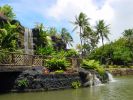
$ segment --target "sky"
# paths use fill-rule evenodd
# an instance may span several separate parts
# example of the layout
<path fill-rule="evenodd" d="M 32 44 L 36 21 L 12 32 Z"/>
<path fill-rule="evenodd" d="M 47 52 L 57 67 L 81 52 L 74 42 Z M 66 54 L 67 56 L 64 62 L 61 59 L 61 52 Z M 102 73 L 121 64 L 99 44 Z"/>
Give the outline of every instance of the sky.
<path fill-rule="evenodd" d="M 79 44 L 79 36 L 77 32 L 72 32 L 72 31 L 74 27 L 70 22 L 75 20 L 75 16 L 77 16 L 80 12 L 84 12 L 90 19 L 89 21 L 92 26 L 94 27 L 97 21 L 101 19 L 104 19 L 106 23 L 106 24 L 110 24 L 110 33 L 109 37 L 112 42 L 122 36 L 122 32 L 126 29 L 131 28 L 133 28 L 133 0 L 0 0 L 0 6 L 5 5 L 3 4 L 8 4 L 13 7 L 14 11 L 16 14 L 16 19 L 18 19 L 21 23 L 21 24 L 25 26 L 25 27 L 32 28 L 34 27 L 35 23 L 42 23 L 47 27 L 55 27 L 60 31 L 62 27 L 65 27 L 71 34 L 74 39 L 74 44 L 75 46 L 78 42 Z"/>

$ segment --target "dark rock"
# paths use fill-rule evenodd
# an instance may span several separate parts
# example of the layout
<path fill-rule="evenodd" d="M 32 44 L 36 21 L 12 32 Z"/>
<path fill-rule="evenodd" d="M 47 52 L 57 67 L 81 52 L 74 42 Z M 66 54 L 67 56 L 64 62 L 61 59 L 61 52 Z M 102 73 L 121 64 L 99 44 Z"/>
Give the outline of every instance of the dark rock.
<path fill-rule="evenodd" d="M 79 69 L 79 74 L 83 84 L 84 83 L 85 83 L 89 81 L 87 78 L 87 76 L 89 73 L 90 72 L 82 68 Z"/>

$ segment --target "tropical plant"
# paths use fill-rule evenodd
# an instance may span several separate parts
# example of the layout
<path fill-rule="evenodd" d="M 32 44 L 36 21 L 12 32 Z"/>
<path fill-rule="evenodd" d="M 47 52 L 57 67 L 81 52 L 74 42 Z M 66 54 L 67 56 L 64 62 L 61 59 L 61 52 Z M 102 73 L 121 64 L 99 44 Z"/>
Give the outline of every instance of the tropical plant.
<path fill-rule="evenodd" d="M 83 48 L 80 44 L 76 44 L 76 50 L 77 50 L 80 55 L 82 51 L 82 49 Z"/>
<path fill-rule="evenodd" d="M 133 29 L 126 29 L 128 30 L 124 30 L 123 35 L 127 42 L 127 46 L 133 51 L 133 44 L 132 46 L 133 42 Z"/>
<path fill-rule="evenodd" d="M 93 29 L 89 26 L 89 25 L 85 27 L 83 33 L 85 34 L 82 35 L 84 44 L 82 45 L 84 45 L 83 50 L 85 52 L 89 51 L 87 49 L 86 51 L 86 46 L 88 49 L 88 46 L 90 50 L 92 50 L 96 47 L 97 43 L 97 36 Z"/>
<path fill-rule="evenodd" d="M 72 44 L 71 44 L 73 41 L 73 39 L 70 34 L 67 30 L 68 29 L 62 28 L 61 33 L 61 37 L 64 43 L 69 46 L 69 45 L 72 46 Z"/>
<path fill-rule="evenodd" d="M 104 46 L 104 51 L 102 46 L 98 48 L 94 49 L 88 57 L 90 59 L 94 59 L 100 61 L 101 61 L 101 56 L 102 58 L 102 62 L 100 63 L 105 64 L 111 64 L 120 65 L 124 65 L 126 66 L 132 64 L 133 58 L 133 51 L 129 48 L 131 47 L 128 47 L 131 45 L 132 47 L 133 43 L 130 44 L 130 45 L 129 44 L 125 38 L 122 38 L 118 39 L 118 40 L 105 45 Z"/>
<path fill-rule="evenodd" d="M 5 23 L 3 28 L 0 28 L 0 48 L 2 49 L 6 49 L 7 48 L 11 51 L 15 51 L 18 47 L 18 43 L 17 45 L 18 41 L 17 43 L 18 39 L 18 34 L 19 36 L 18 27 L 19 27 L 18 23 L 13 24 L 13 25 L 8 21 L 9 22 Z"/>
<path fill-rule="evenodd" d="M 102 40 L 102 44 L 104 48 L 104 38 L 108 40 L 109 40 L 108 36 L 109 32 L 109 25 L 106 25 L 104 21 L 105 20 L 99 20 L 96 25 L 95 27 L 96 29 L 96 34 L 98 35 L 98 39 L 97 37 L 98 41 L 100 39 Z"/>
<path fill-rule="evenodd" d="M 27 79 L 22 79 L 17 81 L 17 86 L 22 89 L 26 88 L 26 86 L 27 88 L 29 83 Z"/>
<path fill-rule="evenodd" d="M 71 82 L 73 83 L 71 84 L 74 89 L 76 89 L 80 87 L 81 86 L 81 82 L 77 81 L 73 81 L 75 82 Z"/>
<path fill-rule="evenodd" d="M 49 35 L 47 35 L 47 31 L 44 29 L 44 25 L 41 23 L 37 23 L 35 26 L 34 31 L 35 29 L 36 37 L 38 39 L 34 40 L 37 48 L 39 46 L 44 47 L 47 43 L 47 38 L 45 38 Z M 34 34 L 33 33 L 33 35 L 34 35 Z"/>
<path fill-rule="evenodd" d="M 6 4 L 6 5 L 0 7 L 0 13 L 6 16 L 9 20 L 13 20 L 15 17 L 16 16 L 14 12 L 13 13 L 13 8 L 10 6 Z"/>
<path fill-rule="evenodd" d="M 89 17 L 88 19 L 87 16 L 83 13 L 81 12 L 78 17 L 74 18 L 77 19 L 72 23 L 76 26 L 75 27 L 73 30 L 74 32 L 79 26 L 79 34 L 80 38 L 81 46 L 83 45 L 83 41 L 82 37 L 84 33 L 83 34 L 85 27 L 89 25 L 88 21 Z"/>
<path fill-rule="evenodd" d="M 105 71 L 102 65 L 101 66 L 99 61 L 91 60 L 83 60 L 82 67 L 86 69 L 92 69 L 97 71 L 100 75 L 104 75 Z"/>
<path fill-rule="evenodd" d="M 44 47 L 38 47 L 36 51 L 36 54 L 43 55 L 45 55 L 50 56 L 54 51 L 52 46 L 46 46 Z"/>
<path fill-rule="evenodd" d="M 1 64 L 3 60 L 7 59 L 7 57 L 8 57 L 6 52 L 7 50 L 3 49 L 5 50 L 1 50 L 0 53 L 0 62 Z M 3 52 L 1 51 L 5 51 L 5 52 Z"/>
<path fill-rule="evenodd" d="M 133 41 L 133 29 L 126 29 L 128 30 L 124 30 L 123 35 L 127 40 L 132 41 Z"/>
<path fill-rule="evenodd" d="M 57 70 L 53 73 L 58 74 L 63 74 L 64 72 L 64 70 Z"/>
<path fill-rule="evenodd" d="M 60 59 L 62 58 L 58 59 L 60 58 L 56 58 L 52 57 L 54 58 L 48 59 L 45 60 L 46 66 L 50 71 L 62 70 L 66 70 L 66 68 L 70 66 L 70 63 L 64 58 Z"/>
<path fill-rule="evenodd" d="M 57 31 L 56 28 L 52 27 L 50 29 L 49 27 L 48 34 L 51 36 L 56 36 L 57 35 Z"/>
<path fill-rule="evenodd" d="M 66 51 L 66 55 L 64 56 L 69 57 L 74 57 L 79 55 L 77 51 L 74 49 L 68 49 L 70 50 Z"/>

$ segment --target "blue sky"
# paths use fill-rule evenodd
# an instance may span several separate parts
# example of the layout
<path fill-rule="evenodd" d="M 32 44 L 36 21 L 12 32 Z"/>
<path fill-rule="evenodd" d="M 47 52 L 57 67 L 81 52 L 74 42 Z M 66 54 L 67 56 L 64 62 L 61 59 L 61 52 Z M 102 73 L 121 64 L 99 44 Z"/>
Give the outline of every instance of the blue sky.
<path fill-rule="evenodd" d="M 90 23 L 93 27 L 95 25 L 96 21 L 100 19 L 104 19 L 108 25 L 109 23 L 110 25 L 110 29 L 111 33 L 109 37 L 112 40 L 118 39 L 120 37 L 123 30 L 129 28 L 133 28 L 133 9 L 133 0 L 0 0 L 0 6 L 5 5 L 3 4 L 8 4 L 12 6 L 16 15 L 16 19 L 17 19 L 26 27 L 33 28 L 36 22 L 42 23 L 47 27 L 55 27 L 59 30 L 58 31 L 63 27 L 67 28 L 73 37 L 75 42 L 74 43 L 75 46 L 78 42 L 79 44 L 79 37 L 77 33 L 77 32 L 72 33 L 73 25 L 69 22 L 74 20 L 75 16 L 82 12 L 86 13 L 89 18 L 91 18 Z"/>

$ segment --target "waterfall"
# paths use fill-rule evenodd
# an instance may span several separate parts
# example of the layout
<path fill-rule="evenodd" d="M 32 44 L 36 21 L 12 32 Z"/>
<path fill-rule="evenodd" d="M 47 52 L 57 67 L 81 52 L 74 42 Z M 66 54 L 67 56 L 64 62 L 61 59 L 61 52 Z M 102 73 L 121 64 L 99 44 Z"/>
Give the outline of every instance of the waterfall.
<path fill-rule="evenodd" d="M 90 88 L 93 84 L 93 77 L 91 73 L 89 73 L 90 81 L 89 79 Z"/>
<path fill-rule="evenodd" d="M 99 77 L 98 79 L 97 77 L 94 73 L 94 85 L 101 85 L 102 84 L 100 80 L 99 81 Z"/>
<path fill-rule="evenodd" d="M 25 28 L 24 37 L 24 50 L 26 54 L 30 54 L 33 55 L 33 37 L 32 30 L 31 30 L 27 28 Z"/>
<path fill-rule="evenodd" d="M 108 77 L 109 81 L 114 82 L 115 81 L 111 73 L 107 72 Z"/>

